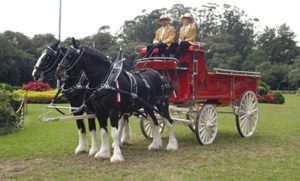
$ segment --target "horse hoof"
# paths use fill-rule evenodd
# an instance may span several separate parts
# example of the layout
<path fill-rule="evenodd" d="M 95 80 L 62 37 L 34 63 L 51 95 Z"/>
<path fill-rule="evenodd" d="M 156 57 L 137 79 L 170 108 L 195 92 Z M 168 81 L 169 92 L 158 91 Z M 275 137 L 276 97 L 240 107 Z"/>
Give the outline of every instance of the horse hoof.
<path fill-rule="evenodd" d="M 160 144 L 153 144 L 153 143 L 149 145 L 148 148 L 149 152 L 151 150 L 159 150 L 161 146 Z"/>
<path fill-rule="evenodd" d="M 177 151 L 178 149 L 178 145 L 176 144 L 171 144 L 169 143 L 166 148 L 167 151 Z"/>
<path fill-rule="evenodd" d="M 89 151 L 89 156 L 94 156 L 99 150 L 99 148 L 91 148 Z"/>
<path fill-rule="evenodd" d="M 111 156 L 109 151 L 104 151 L 100 150 L 100 151 L 96 153 L 94 157 L 96 158 L 103 159 L 109 159 Z"/>
<path fill-rule="evenodd" d="M 118 155 L 114 155 L 110 158 L 110 162 L 113 163 L 123 162 L 124 160 L 123 156 L 120 154 Z"/>
<path fill-rule="evenodd" d="M 88 147 L 82 146 L 77 146 L 75 150 L 75 154 L 85 153 L 88 152 Z"/>

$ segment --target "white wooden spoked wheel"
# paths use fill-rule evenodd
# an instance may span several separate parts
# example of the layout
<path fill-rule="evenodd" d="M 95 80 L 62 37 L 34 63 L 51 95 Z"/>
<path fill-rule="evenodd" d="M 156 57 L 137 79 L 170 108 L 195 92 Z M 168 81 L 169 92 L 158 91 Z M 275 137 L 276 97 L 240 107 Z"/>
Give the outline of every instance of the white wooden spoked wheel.
<path fill-rule="evenodd" d="M 205 145 L 211 144 L 214 140 L 216 137 L 218 129 L 218 114 L 216 109 L 214 105 L 207 104 L 203 106 L 202 106 L 199 112 L 198 113 L 195 124 L 196 134 L 196 136 L 200 144 Z"/>
<path fill-rule="evenodd" d="M 253 135 L 256 129 L 258 121 L 258 103 L 257 98 L 255 93 L 251 91 L 247 91 L 242 95 L 240 100 L 239 103 L 239 107 L 236 118 L 236 123 L 239 134 L 243 137 L 249 137 Z"/>
<path fill-rule="evenodd" d="M 196 131 L 195 121 L 197 116 L 197 112 L 195 112 L 191 114 L 186 114 L 186 119 L 189 120 L 190 120 L 191 124 L 188 125 L 188 127 L 189 127 L 191 131 L 195 133 Z"/>
<path fill-rule="evenodd" d="M 151 121 L 143 117 L 140 117 L 140 126 L 142 133 L 143 134 L 145 138 L 150 139 L 150 140 L 153 139 L 152 132 L 152 128 L 150 122 Z M 155 115 L 158 121 L 159 129 L 160 133 L 164 133 L 163 132 L 165 125 L 164 121 L 163 120 L 160 115 L 156 115 L 158 114 Z"/>

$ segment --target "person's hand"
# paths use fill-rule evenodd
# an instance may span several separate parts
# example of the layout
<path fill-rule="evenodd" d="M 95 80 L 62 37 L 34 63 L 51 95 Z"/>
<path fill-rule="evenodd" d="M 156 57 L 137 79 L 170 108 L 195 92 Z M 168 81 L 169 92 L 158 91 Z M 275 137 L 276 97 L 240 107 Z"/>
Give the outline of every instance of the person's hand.
<path fill-rule="evenodd" d="M 181 41 L 179 39 L 178 44 L 179 46 L 181 42 Z"/>

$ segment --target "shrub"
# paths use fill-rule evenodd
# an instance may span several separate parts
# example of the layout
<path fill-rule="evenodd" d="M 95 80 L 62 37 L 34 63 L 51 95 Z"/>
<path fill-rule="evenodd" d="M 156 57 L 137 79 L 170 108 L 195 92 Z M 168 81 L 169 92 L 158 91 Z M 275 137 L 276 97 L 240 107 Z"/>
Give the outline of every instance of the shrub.
<path fill-rule="evenodd" d="M 0 83 L 0 90 L 3 90 L 12 91 L 13 89 L 11 85 L 4 83 Z"/>
<path fill-rule="evenodd" d="M 279 102 L 281 104 L 285 103 L 285 99 L 283 95 L 279 92 L 274 92 L 273 94 L 273 98 L 274 96 Z"/>
<path fill-rule="evenodd" d="M 20 100 L 18 103 L 19 98 L 17 95 L 13 95 L 13 94 L 5 90 L 0 90 L 0 135 L 9 133 L 17 130 L 20 129 L 19 123 L 19 119 L 17 113 L 16 115 L 16 110 L 19 105 L 20 105 Z"/>
<path fill-rule="evenodd" d="M 299 96 L 300 96 L 300 88 L 298 88 L 296 95 Z"/>
<path fill-rule="evenodd" d="M 45 82 L 31 82 L 33 81 L 30 82 L 22 87 L 23 90 L 32 91 L 46 91 L 53 90 L 49 84 Z"/>
<path fill-rule="evenodd" d="M 263 103 L 278 104 L 283 104 L 285 101 L 285 99 L 281 93 L 277 92 L 273 93 L 275 94 L 270 93 L 262 95 L 261 94 L 258 98 L 259 103 Z"/>
<path fill-rule="evenodd" d="M 19 95 L 23 95 L 27 94 L 27 102 L 30 103 L 50 103 L 52 99 L 53 99 L 57 92 L 57 89 L 55 89 L 53 90 L 41 92 L 37 91 L 32 91 L 18 90 L 13 92 Z M 63 98 L 58 101 L 58 103 L 66 103 L 67 101 L 67 99 L 63 97 Z"/>
<path fill-rule="evenodd" d="M 259 85 L 258 87 L 259 91 L 259 95 L 264 95 L 268 93 L 265 87 Z"/>
<path fill-rule="evenodd" d="M 263 95 L 268 93 L 270 90 L 270 86 L 265 83 L 266 82 L 260 81 L 259 82 L 259 88 L 258 86 L 259 90 L 259 95 Z"/>

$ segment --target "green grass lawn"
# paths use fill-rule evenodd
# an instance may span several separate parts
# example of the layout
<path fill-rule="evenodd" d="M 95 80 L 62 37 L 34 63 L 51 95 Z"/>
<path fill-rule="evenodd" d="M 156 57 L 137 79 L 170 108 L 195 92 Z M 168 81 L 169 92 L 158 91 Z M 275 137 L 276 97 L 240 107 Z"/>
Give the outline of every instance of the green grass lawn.
<path fill-rule="evenodd" d="M 277 105 L 259 104 L 259 123 L 255 134 L 250 138 L 241 138 L 236 129 L 234 116 L 230 114 L 219 114 L 219 131 L 216 139 L 212 145 L 204 146 L 199 145 L 195 136 L 188 128 L 180 125 L 175 125 L 175 134 L 179 143 L 179 150 L 175 152 L 166 152 L 167 136 L 164 132 L 164 148 L 158 151 L 147 151 L 147 147 L 150 142 L 143 137 L 139 127 L 139 123 L 136 118 L 131 118 L 132 136 L 131 144 L 122 148 L 123 154 L 126 162 L 112 165 L 108 160 L 98 160 L 87 156 L 87 154 L 74 155 L 74 150 L 78 142 L 77 130 L 74 122 L 70 121 L 50 123 L 43 123 L 38 120 L 38 115 L 44 112 L 44 105 L 33 104 L 29 105 L 29 112 L 25 120 L 24 128 L 18 132 L 0 137 L 0 180 L 252 180 L 300 180 L 300 96 L 286 95 L 286 105 Z M 222 110 L 229 108 L 217 108 Z"/>

